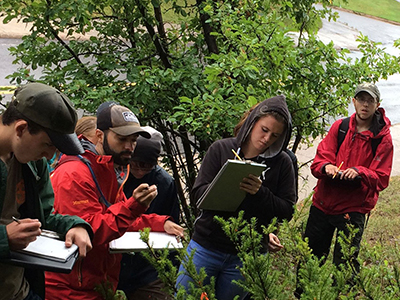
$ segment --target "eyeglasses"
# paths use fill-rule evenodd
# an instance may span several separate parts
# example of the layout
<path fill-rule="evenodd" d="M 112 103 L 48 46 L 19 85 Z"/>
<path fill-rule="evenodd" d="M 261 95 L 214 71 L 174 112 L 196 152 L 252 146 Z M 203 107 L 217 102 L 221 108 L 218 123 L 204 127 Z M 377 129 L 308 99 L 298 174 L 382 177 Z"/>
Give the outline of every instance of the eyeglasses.
<path fill-rule="evenodd" d="M 155 166 L 155 165 L 148 163 L 137 161 L 131 161 L 131 166 L 136 169 L 146 172 L 150 172 Z"/>
<path fill-rule="evenodd" d="M 377 103 L 377 101 L 371 97 L 363 97 L 358 96 L 354 99 L 357 99 L 355 100 L 361 104 L 373 105 Z"/>

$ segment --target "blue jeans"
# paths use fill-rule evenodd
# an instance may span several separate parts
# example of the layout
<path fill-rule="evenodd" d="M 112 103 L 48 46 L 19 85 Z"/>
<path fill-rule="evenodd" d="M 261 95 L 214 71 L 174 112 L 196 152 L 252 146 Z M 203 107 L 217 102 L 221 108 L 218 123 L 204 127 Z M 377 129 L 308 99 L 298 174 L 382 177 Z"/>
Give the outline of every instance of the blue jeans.
<path fill-rule="evenodd" d="M 243 280 L 244 278 L 237 267 L 241 267 L 242 263 L 237 255 L 233 254 L 229 254 L 218 251 L 206 249 L 194 241 L 192 239 L 186 249 L 189 254 L 195 249 L 193 260 L 197 273 L 201 268 L 205 268 L 205 272 L 207 273 L 207 277 L 204 282 L 204 284 L 210 284 L 210 277 L 215 277 L 215 288 L 216 298 L 219 300 L 232 300 L 235 296 L 239 295 L 243 300 L 247 293 L 237 285 L 231 282 L 234 280 Z M 188 276 L 182 264 L 180 265 L 179 272 L 185 271 L 185 273 L 178 275 L 176 286 L 178 289 L 180 285 L 184 286 L 187 291 L 189 290 L 189 282 L 193 282 L 192 278 Z"/>
<path fill-rule="evenodd" d="M 40 297 L 31 290 L 30 290 L 28 295 L 27 296 L 24 300 L 42 300 L 42 298 Z"/>

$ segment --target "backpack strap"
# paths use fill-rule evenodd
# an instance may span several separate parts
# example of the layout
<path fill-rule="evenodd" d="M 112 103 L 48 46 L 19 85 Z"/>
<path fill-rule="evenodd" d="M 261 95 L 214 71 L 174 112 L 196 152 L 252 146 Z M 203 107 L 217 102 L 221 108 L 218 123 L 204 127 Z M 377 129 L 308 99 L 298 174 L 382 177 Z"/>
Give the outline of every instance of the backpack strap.
<path fill-rule="evenodd" d="M 348 117 L 343 119 L 339 127 L 337 138 L 337 142 L 338 146 L 337 145 L 337 150 L 336 154 L 337 154 L 344 140 L 346 135 L 349 128 L 350 117 Z"/>
<path fill-rule="evenodd" d="M 100 195 L 100 199 L 99 197 L 100 202 L 104 204 L 107 208 L 111 206 L 111 203 L 108 202 L 101 189 L 94 172 L 91 166 L 91 164 L 89 160 L 85 158 L 81 155 L 76 155 L 78 156 L 68 156 L 64 158 L 61 162 L 57 164 L 57 167 L 64 163 L 68 162 L 69 161 L 76 161 L 80 160 L 81 161 L 88 167 L 93 179 L 93 180 Z"/>
<path fill-rule="evenodd" d="M 337 145 L 337 150 L 336 154 L 337 154 L 340 148 L 340 147 L 344 140 L 346 135 L 349 128 L 350 117 L 349 117 L 342 119 L 342 122 L 339 127 L 337 139 L 338 147 Z M 371 139 L 371 145 L 373 156 L 374 157 L 375 157 L 376 151 L 378 146 L 382 140 L 382 136 L 381 138 L 375 139 L 376 138 Z"/>
<path fill-rule="evenodd" d="M 80 154 L 76 156 L 85 164 L 86 164 L 89 169 L 94 181 L 97 188 L 100 194 L 100 200 L 107 208 L 111 206 L 111 205 L 107 200 L 104 195 L 101 189 L 96 177 L 92 168 L 91 165 L 90 161 L 85 158 L 81 155 Z"/>
<path fill-rule="evenodd" d="M 373 156 L 375 157 L 376 151 L 378 146 L 382 140 L 382 136 L 381 138 L 375 139 L 375 138 L 371 140 L 371 144 Z"/>

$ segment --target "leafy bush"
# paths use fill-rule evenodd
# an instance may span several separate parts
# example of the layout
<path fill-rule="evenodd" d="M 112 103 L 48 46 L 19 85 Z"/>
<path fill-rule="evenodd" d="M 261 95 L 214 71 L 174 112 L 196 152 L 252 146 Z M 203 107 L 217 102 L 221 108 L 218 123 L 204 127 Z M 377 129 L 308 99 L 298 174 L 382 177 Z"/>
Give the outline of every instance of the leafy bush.
<path fill-rule="evenodd" d="M 315 35 L 321 16 L 333 20 L 337 17 L 325 6 L 330 4 L 329 0 L 322 0 L 323 10 L 315 10 L 315 1 L 297 0 L 285 1 L 275 0 L 225 1 L 203 0 L 107 0 L 103 1 L 81 0 L 48 1 L 42 0 L 28 1 L 2 0 L 0 6 L 5 24 L 13 19 L 33 25 L 30 35 L 24 37 L 20 45 L 10 48 L 10 52 L 21 67 L 8 77 L 15 83 L 38 80 L 63 90 L 86 113 L 93 113 L 100 103 L 113 100 L 129 107 L 137 114 L 142 124 L 153 126 L 164 135 L 165 151 L 164 161 L 174 175 L 182 205 L 183 220 L 191 232 L 196 210 L 190 194 L 202 157 L 211 143 L 217 139 L 232 135 L 232 129 L 244 111 L 257 102 L 278 94 L 285 94 L 293 119 L 293 138 L 291 146 L 294 153 L 301 142 L 307 142 L 324 133 L 332 118 L 345 114 L 354 86 L 361 81 L 376 81 L 400 70 L 399 58 L 389 55 L 375 43 L 362 36 L 358 39 L 362 56 L 353 60 L 346 57 L 348 50 L 335 48 L 333 43 L 323 44 Z M 29 70 L 39 68 L 43 71 L 40 78 L 34 78 Z"/>

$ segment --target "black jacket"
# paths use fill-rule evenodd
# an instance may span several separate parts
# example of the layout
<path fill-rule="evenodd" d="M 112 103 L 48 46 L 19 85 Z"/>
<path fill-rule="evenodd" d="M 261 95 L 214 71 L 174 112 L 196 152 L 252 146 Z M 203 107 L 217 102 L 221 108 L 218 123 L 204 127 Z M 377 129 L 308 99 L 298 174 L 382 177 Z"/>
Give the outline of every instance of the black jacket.
<path fill-rule="evenodd" d="M 287 129 L 274 144 L 263 153 L 251 160 L 266 164 L 267 168 L 262 175 L 262 186 L 255 196 L 248 194 L 236 212 L 226 212 L 203 210 L 196 220 L 193 239 L 203 247 L 229 253 L 237 253 L 233 244 L 221 229 L 221 225 L 213 219 L 216 214 L 226 219 L 232 216 L 237 216 L 239 211 L 244 210 L 246 220 L 256 216 L 259 225 L 268 225 L 275 216 L 280 220 L 285 219 L 291 219 L 294 211 L 294 205 L 296 201 L 296 192 L 294 168 L 290 157 L 283 151 L 287 146 L 291 133 L 291 119 L 284 96 L 277 96 L 261 102 L 250 114 L 241 128 L 236 138 L 230 138 L 219 140 L 211 145 L 203 161 L 192 191 L 194 198 L 198 200 L 216 175 L 227 159 L 234 159 L 233 149 L 240 153 L 240 149 L 262 113 L 269 111 L 276 111 L 285 117 L 287 124 Z"/>

